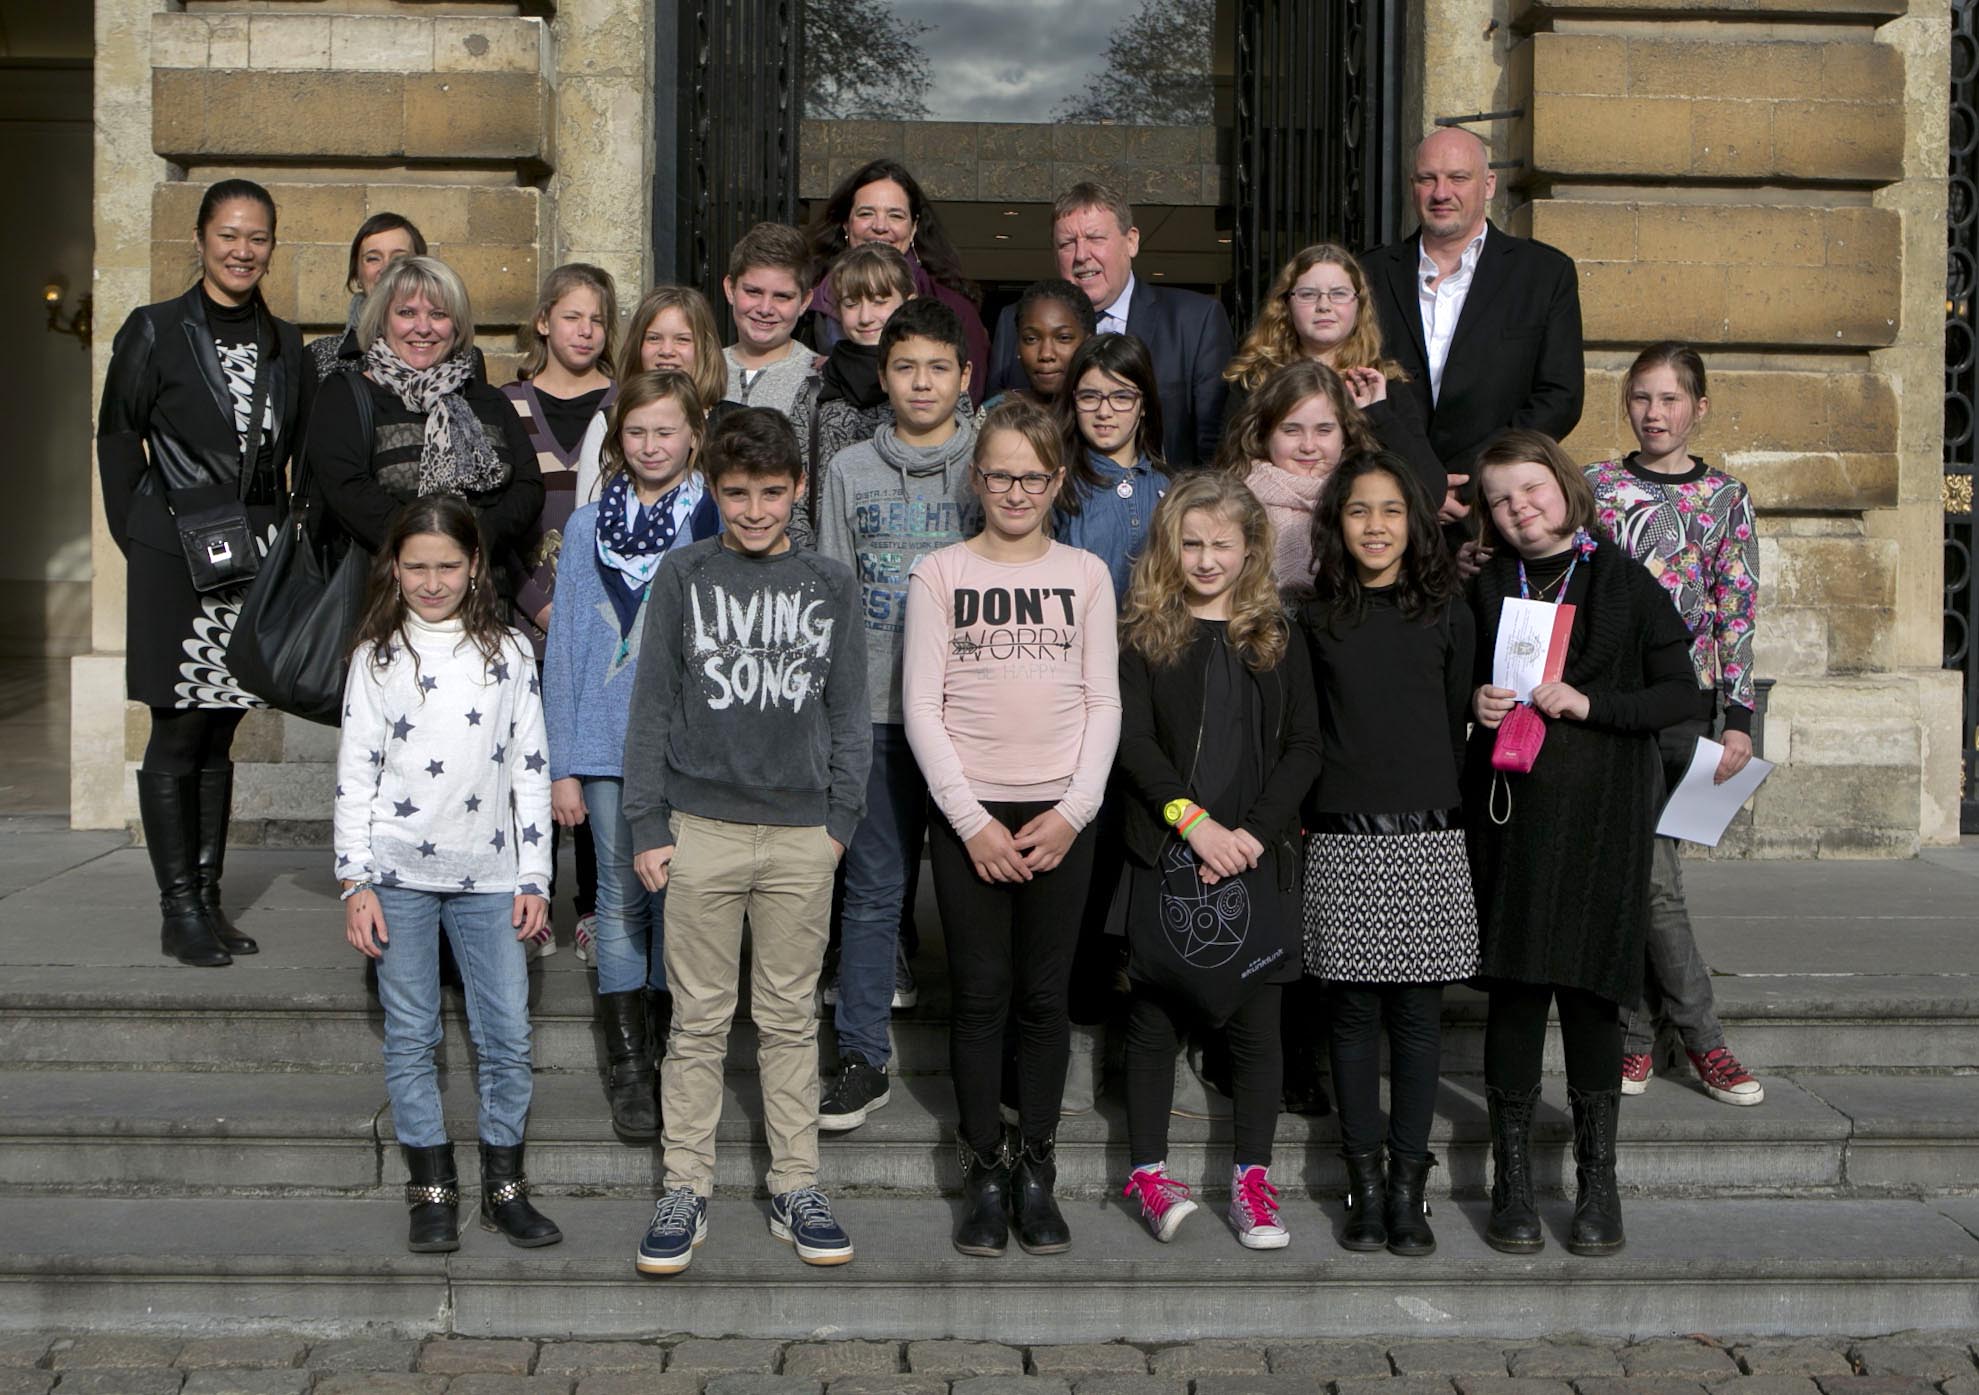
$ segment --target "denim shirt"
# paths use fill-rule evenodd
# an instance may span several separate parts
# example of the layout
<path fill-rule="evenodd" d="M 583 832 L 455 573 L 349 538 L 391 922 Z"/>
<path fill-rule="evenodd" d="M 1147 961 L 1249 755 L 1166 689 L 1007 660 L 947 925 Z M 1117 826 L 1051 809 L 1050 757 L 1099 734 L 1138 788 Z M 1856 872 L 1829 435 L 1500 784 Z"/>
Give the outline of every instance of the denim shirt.
<path fill-rule="evenodd" d="M 1130 471 L 1099 452 L 1088 451 L 1088 463 L 1104 484 L 1082 494 L 1078 515 L 1059 514 L 1056 540 L 1094 553 L 1108 566 L 1117 603 L 1124 602 L 1134 561 L 1148 540 L 1156 505 L 1166 491 L 1168 481 L 1143 454 Z M 1131 490 L 1124 498 L 1119 489 L 1123 481 L 1130 482 Z"/>

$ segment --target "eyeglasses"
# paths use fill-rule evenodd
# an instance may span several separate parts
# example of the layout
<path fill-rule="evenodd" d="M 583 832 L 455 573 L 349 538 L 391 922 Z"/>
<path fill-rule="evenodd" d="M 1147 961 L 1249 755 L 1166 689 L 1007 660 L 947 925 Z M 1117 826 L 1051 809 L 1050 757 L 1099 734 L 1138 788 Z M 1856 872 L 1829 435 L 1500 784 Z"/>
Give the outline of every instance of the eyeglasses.
<path fill-rule="evenodd" d="M 1107 403 L 1117 412 L 1125 413 L 1134 410 L 1143 398 L 1141 392 L 1134 389 L 1122 389 L 1106 392 L 1093 389 L 1082 389 L 1074 393 L 1074 402 L 1078 411 L 1090 413 L 1097 411 L 1103 402 Z"/>
<path fill-rule="evenodd" d="M 993 494 L 1008 494 L 1014 485 L 1020 486 L 1025 494 L 1038 495 L 1046 492 L 1056 477 L 1056 473 L 1030 473 L 1015 475 L 1001 471 L 987 472 L 977 468 L 976 473 L 986 490 Z"/>
<path fill-rule="evenodd" d="M 1349 287 L 1335 287 L 1323 290 L 1311 287 L 1300 287 L 1289 292 L 1287 297 L 1302 306 L 1311 307 L 1323 299 L 1332 305 L 1340 306 L 1358 299 L 1357 293 Z"/>

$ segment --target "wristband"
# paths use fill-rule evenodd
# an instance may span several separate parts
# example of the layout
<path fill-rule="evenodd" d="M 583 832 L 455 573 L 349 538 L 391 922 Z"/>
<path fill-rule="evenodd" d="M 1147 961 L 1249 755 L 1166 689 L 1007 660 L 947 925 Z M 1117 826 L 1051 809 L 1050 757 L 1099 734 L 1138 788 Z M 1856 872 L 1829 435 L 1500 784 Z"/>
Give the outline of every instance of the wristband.
<path fill-rule="evenodd" d="M 1185 839 L 1194 828 L 1209 817 L 1208 811 L 1191 804 L 1191 810 L 1176 826 L 1176 832 Z"/>
<path fill-rule="evenodd" d="M 340 893 L 340 901 L 347 902 L 359 893 L 373 889 L 370 881 L 360 881 L 347 888 L 342 889 Z"/>

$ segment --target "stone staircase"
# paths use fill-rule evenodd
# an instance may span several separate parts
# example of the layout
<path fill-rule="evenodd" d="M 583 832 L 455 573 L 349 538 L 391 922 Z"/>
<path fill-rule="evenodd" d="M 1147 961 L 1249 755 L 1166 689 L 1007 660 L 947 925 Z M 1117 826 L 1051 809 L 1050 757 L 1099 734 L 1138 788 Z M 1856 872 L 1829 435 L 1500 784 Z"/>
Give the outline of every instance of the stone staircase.
<path fill-rule="evenodd" d="M 1733 1047 L 1768 1086 L 1763 1107 L 1735 1110 L 1708 1100 L 1681 1066 L 1623 1106 L 1621 1158 L 1630 1247 L 1612 1260 L 1574 1259 L 1561 1249 L 1572 1177 L 1562 1084 L 1549 1079 L 1537 1148 L 1553 1246 L 1526 1260 L 1493 1254 L 1481 1241 L 1489 1158 L 1480 1080 L 1482 998 L 1453 990 L 1446 1013 L 1446 1073 L 1434 1136 L 1439 1254 L 1416 1262 L 1339 1250 L 1337 1134 L 1332 1119 L 1282 1118 L 1275 1169 L 1294 1245 L 1271 1255 L 1242 1251 L 1221 1222 L 1219 1188 L 1173 1246 L 1155 1245 L 1115 1193 L 1126 1168 L 1124 1111 L 1112 1096 L 1060 1130 L 1060 1174 L 1077 1243 L 1068 1257 L 965 1260 L 948 1247 L 955 1185 L 938 942 L 922 955 L 923 1006 L 897 1017 L 894 1098 L 860 1130 L 823 1140 L 823 1177 L 860 1249 L 849 1269 L 814 1272 L 767 1236 L 758 1181 L 767 1162 L 751 1077 L 752 1031 L 737 1026 L 710 1240 L 680 1280 L 641 1281 L 629 1262 L 658 1180 L 657 1151 L 616 1142 L 603 1107 L 588 974 L 567 950 L 533 967 L 537 1076 L 528 1170 L 567 1242 L 524 1253 L 471 1226 L 455 1256 L 412 1256 L 402 1249 L 401 1171 L 379 1069 L 379 1020 L 317 852 L 236 853 L 229 883 L 265 953 L 220 973 L 185 970 L 158 958 L 143 854 L 81 835 L 15 831 L 0 854 L 0 1329 L 526 1334 L 975 1337 L 1034 1343 L 1252 1335 L 1877 1332 L 1979 1325 L 1979 846 L 1908 864 L 1691 864 L 1690 888 Z M 1191 1181 L 1228 1177 L 1228 1123 L 1176 1118 L 1170 1167 Z M 473 1089 L 461 1019 L 453 1010 L 444 1050 L 448 1110 L 471 1173 Z"/>

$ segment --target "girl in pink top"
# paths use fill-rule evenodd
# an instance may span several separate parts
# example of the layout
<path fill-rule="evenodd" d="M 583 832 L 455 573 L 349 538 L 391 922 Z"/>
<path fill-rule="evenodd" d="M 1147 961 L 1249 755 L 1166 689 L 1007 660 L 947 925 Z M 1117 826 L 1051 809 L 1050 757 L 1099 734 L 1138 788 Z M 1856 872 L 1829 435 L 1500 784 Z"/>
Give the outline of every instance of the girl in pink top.
<path fill-rule="evenodd" d="M 953 986 L 950 1038 L 967 1206 L 954 1243 L 963 1254 L 1000 1255 L 1013 1218 L 1021 1246 L 1034 1254 L 1069 1249 L 1070 1233 L 1054 1200 L 1054 1143 L 1070 1049 L 1066 998 L 1093 858 L 1092 821 L 1102 802 L 1120 731 L 1114 596 L 1110 574 L 1099 557 L 1052 541 L 1047 528 L 1064 476 L 1059 429 L 1043 408 L 1014 398 L 990 410 L 976 441 L 971 477 L 986 516 L 982 533 L 924 557 L 910 574 L 903 659 L 906 733 L 942 817 L 930 822 L 930 857 Z M 997 1112 L 1004 1028 L 1013 1005 L 1017 1019 L 1020 1145 L 1013 1159 Z"/>

